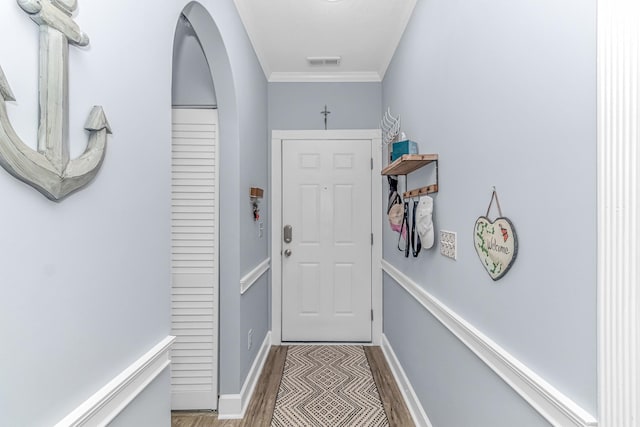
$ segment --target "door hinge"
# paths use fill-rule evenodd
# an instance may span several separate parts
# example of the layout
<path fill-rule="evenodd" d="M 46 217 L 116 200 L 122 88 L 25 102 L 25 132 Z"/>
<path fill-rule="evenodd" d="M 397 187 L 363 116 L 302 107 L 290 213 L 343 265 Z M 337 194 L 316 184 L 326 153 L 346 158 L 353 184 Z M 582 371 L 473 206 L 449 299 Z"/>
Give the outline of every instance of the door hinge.
<path fill-rule="evenodd" d="M 374 236 L 372 232 L 371 234 L 371 243 L 372 247 L 374 243 Z"/>
<path fill-rule="evenodd" d="M 372 309 L 371 311 L 371 321 L 375 320 L 374 319 L 374 313 Z"/>
<path fill-rule="evenodd" d="M 373 170 L 373 158 L 369 159 L 371 160 L 371 170 Z"/>

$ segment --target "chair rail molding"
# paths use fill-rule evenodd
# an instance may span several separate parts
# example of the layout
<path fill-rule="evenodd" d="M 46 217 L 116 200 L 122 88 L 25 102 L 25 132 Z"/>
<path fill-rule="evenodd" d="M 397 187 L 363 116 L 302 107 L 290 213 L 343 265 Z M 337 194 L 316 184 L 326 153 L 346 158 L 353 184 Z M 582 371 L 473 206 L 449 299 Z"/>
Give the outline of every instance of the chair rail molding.
<path fill-rule="evenodd" d="M 599 415 L 601 427 L 635 427 L 640 425 L 640 316 L 640 296 L 638 266 L 640 239 L 639 162 L 640 124 L 640 5 L 635 0 L 598 0 L 598 31 L 597 91 L 598 101 L 597 116 L 598 138 L 597 146 L 598 166 L 598 330 Z"/>
<path fill-rule="evenodd" d="M 159 375 L 170 365 L 170 349 L 176 337 L 168 336 L 128 367 L 112 380 L 54 426 L 55 427 L 104 426 L 110 422 L 121 412 Z"/>
<path fill-rule="evenodd" d="M 553 425 L 560 426 L 593 427 L 598 425 L 597 420 L 585 410 L 550 384 L 528 367 L 448 307 L 387 261 L 382 259 L 382 269 L 387 274 L 428 311 L 522 397 L 535 409 Z"/>
<path fill-rule="evenodd" d="M 243 294 L 252 286 L 256 283 L 259 278 L 267 272 L 270 268 L 270 264 L 271 260 L 269 256 L 267 258 L 254 267 L 254 268 L 241 278 L 240 283 L 240 293 Z"/>

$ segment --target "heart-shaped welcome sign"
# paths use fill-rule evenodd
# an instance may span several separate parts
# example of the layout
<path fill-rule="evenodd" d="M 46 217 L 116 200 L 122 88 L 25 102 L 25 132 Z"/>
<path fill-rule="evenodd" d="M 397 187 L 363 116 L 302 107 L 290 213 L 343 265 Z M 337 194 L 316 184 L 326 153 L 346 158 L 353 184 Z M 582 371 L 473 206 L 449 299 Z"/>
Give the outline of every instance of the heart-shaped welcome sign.
<path fill-rule="evenodd" d="M 482 216 L 477 219 L 474 229 L 474 247 L 483 265 L 494 281 L 501 279 L 508 272 L 516 258 L 518 247 L 518 242 L 514 227 L 510 220 L 505 217 L 499 217 L 493 222 L 486 217 Z"/>

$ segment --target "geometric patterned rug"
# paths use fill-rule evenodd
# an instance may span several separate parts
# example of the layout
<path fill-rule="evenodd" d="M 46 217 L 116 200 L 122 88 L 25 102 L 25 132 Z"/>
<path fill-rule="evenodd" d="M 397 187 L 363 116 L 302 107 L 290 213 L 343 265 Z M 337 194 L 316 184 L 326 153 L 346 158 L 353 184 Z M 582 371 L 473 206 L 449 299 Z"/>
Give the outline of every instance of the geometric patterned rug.
<path fill-rule="evenodd" d="M 289 346 L 271 424 L 272 427 L 375 427 L 389 426 L 365 353 L 361 346 L 314 346 L 302 345 L 300 346 Z"/>

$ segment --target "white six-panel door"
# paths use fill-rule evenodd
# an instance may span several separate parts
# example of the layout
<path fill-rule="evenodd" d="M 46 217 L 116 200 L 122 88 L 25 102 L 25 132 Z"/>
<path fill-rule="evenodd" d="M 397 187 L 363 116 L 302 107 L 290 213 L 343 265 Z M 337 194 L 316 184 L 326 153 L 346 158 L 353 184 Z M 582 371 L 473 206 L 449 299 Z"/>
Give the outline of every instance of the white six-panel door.
<path fill-rule="evenodd" d="M 172 409 L 217 409 L 218 391 L 218 344 L 218 167 L 217 110 L 207 109 L 174 109 L 172 128 L 172 207 L 171 230 L 172 248 L 171 277 L 172 297 L 171 332 L 176 338 L 171 355 Z"/>
<path fill-rule="evenodd" d="M 292 226 L 292 242 L 283 242 L 282 275 L 282 341 L 371 341 L 372 310 L 371 275 L 371 216 L 371 140 L 284 140 L 282 147 L 282 224 Z"/>

